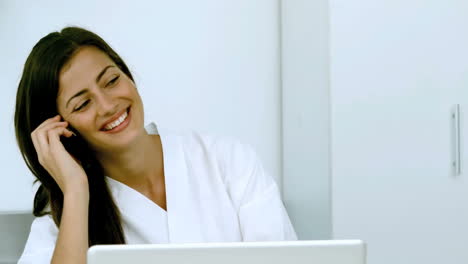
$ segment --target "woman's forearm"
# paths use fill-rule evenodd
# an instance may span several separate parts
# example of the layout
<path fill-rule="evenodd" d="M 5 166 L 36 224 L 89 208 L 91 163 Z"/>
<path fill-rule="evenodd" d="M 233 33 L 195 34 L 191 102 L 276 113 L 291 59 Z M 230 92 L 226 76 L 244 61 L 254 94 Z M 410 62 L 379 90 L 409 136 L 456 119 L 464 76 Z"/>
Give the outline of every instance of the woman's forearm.
<path fill-rule="evenodd" d="M 86 257 L 88 246 L 88 220 L 89 198 L 89 191 L 78 192 L 80 191 L 69 194 L 64 194 L 64 200 L 61 221 L 57 240 L 51 263 L 69 264 L 86 264 Z"/>

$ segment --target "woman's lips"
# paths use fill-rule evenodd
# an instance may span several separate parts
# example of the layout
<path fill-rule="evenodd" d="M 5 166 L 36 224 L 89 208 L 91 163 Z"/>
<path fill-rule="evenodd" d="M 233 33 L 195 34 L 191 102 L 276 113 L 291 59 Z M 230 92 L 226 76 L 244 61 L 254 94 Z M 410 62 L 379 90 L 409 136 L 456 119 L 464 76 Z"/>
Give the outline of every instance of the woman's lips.
<path fill-rule="evenodd" d="M 118 113 L 114 114 L 114 116 L 113 116 L 106 122 L 102 125 L 100 130 L 105 130 L 108 125 L 111 124 L 116 121 L 126 112 L 128 112 L 128 108 L 126 108 L 126 109 Z"/>
<path fill-rule="evenodd" d="M 117 126 L 110 130 L 105 130 L 101 129 L 102 132 L 109 133 L 117 133 L 123 130 L 127 127 L 131 120 L 131 110 L 129 107 L 127 110 L 127 116 L 125 120 Z"/>

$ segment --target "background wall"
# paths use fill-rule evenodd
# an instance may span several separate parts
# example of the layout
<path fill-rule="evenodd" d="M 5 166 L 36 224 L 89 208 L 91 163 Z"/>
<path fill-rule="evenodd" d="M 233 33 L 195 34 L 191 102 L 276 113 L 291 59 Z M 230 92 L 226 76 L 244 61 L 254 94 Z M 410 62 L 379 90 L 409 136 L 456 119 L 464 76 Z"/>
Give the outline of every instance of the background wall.
<path fill-rule="evenodd" d="M 266 168 L 280 184 L 282 167 L 281 146 L 281 122 L 279 26 L 279 1 L 264 0 L 218 1 L 212 0 L 190 1 L 84 1 L 74 2 L 50 1 L 0 1 L 0 34 L 1 42 L 0 85 L 2 92 L 0 99 L 0 118 L 2 125 L 0 132 L 0 165 L 3 169 L 0 190 L 0 212 L 21 211 L 30 210 L 32 206 L 32 177 L 21 158 L 15 141 L 13 123 L 16 90 L 26 58 L 35 43 L 45 35 L 69 25 L 83 26 L 102 36 L 126 61 L 134 76 L 145 105 L 146 121 L 154 120 L 161 126 L 179 129 L 193 129 L 205 132 L 233 136 L 253 145 L 263 161 Z"/>

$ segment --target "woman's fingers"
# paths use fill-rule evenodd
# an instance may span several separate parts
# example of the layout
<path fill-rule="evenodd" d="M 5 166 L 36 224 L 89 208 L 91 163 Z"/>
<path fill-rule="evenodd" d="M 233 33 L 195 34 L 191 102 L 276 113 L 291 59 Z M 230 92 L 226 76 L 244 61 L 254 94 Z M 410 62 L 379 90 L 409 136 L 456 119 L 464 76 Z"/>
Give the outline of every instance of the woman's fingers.
<path fill-rule="evenodd" d="M 60 149 L 64 149 L 63 145 L 60 140 L 60 136 L 70 137 L 74 135 L 73 134 L 71 131 L 64 127 L 58 127 L 48 130 L 48 139 L 50 147 L 51 148 L 53 148 L 55 150 Z"/>
<path fill-rule="evenodd" d="M 77 186 L 81 188 L 87 183 L 86 173 L 78 160 L 71 155 L 64 146 L 61 141 L 61 136 L 67 137 L 71 137 L 74 135 L 72 131 L 67 128 L 69 122 L 60 122 L 60 116 L 56 116 L 56 117 L 46 120 L 31 133 L 31 137 L 38 156 L 39 162 L 49 173 L 57 183 L 62 191 L 63 192 L 73 189 Z M 69 175 L 80 175 L 80 179 L 75 177 Z"/>
<path fill-rule="evenodd" d="M 42 131 L 46 131 L 50 129 L 54 128 L 58 126 L 67 126 L 68 124 L 68 122 L 66 121 L 60 122 L 56 121 L 58 122 L 50 122 L 46 124 L 43 123 L 32 132 L 31 135 L 36 134 L 42 133 Z"/>
<path fill-rule="evenodd" d="M 46 124 L 39 128 L 39 127 L 35 130 L 40 131 L 47 131 L 54 128 L 59 127 L 64 127 L 68 126 L 68 122 L 67 121 L 64 121 L 60 122 L 55 122 Z"/>
<path fill-rule="evenodd" d="M 66 122 L 56 122 L 54 123 L 50 123 L 45 125 L 41 128 L 38 128 L 32 133 L 33 143 L 35 146 L 37 151 L 40 152 L 47 150 L 49 144 L 49 140 L 47 134 L 49 130 L 54 129 L 58 127 L 64 127 L 68 125 L 68 123 Z"/>
<path fill-rule="evenodd" d="M 42 148 L 38 141 L 37 136 L 37 134 L 33 133 L 31 133 L 31 136 L 34 147 L 39 158 L 39 153 L 42 152 Z"/>
<path fill-rule="evenodd" d="M 63 149 L 63 146 L 60 142 L 60 136 L 70 137 L 74 134 L 70 130 L 66 129 L 68 122 L 64 121 L 60 123 L 60 115 L 48 119 L 39 125 L 31 134 L 32 141 L 37 153 L 39 161 L 42 165 L 44 163 L 44 159 L 50 155 L 51 142 L 53 142 L 55 150 L 61 146 Z M 60 143 L 60 144 L 55 143 Z"/>
<path fill-rule="evenodd" d="M 60 115 L 59 115 L 54 116 L 56 117 L 50 118 L 46 120 L 37 127 L 36 130 L 41 128 L 51 123 L 60 121 Z"/>
<path fill-rule="evenodd" d="M 58 126 L 53 128 L 46 131 L 42 131 L 42 133 L 38 133 L 36 136 L 37 139 L 35 145 L 40 146 L 36 150 L 38 154 L 39 161 L 42 165 L 47 167 L 46 163 L 50 163 L 46 160 L 53 157 L 54 153 L 59 155 L 68 153 L 64 147 L 60 140 L 60 136 L 70 137 L 73 135 L 71 131 L 64 127 Z"/>

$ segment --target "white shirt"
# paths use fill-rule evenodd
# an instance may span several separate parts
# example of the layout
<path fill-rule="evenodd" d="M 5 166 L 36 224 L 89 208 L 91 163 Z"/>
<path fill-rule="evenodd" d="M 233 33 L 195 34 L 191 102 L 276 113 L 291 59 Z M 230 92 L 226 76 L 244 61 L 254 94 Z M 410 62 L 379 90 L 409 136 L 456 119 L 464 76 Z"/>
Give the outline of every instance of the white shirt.
<path fill-rule="evenodd" d="M 124 236 L 128 244 L 160 243 L 266 241 L 297 240 L 297 237 L 281 199 L 277 185 L 271 176 L 265 172 L 257 156 L 251 147 L 232 139 L 204 135 L 195 132 L 181 133 L 165 130 L 152 123 L 145 127 L 149 134 L 159 134 L 162 142 L 166 194 L 167 212 L 139 192 L 109 177 L 105 177 L 115 202 L 121 213 Z M 58 230 L 50 215 L 35 218 L 32 224 L 30 234 L 23 253 L 18 263 L 50 263 L 58 233 Z"/>

